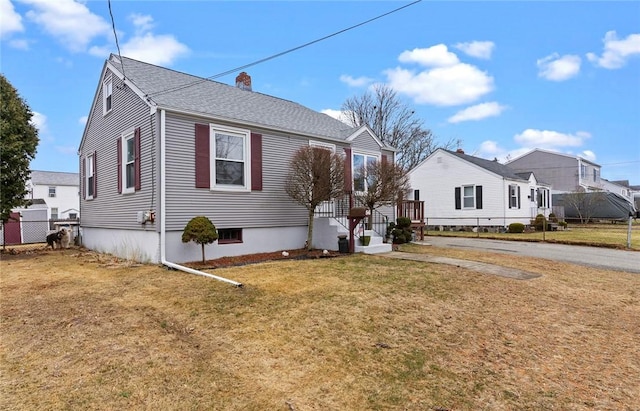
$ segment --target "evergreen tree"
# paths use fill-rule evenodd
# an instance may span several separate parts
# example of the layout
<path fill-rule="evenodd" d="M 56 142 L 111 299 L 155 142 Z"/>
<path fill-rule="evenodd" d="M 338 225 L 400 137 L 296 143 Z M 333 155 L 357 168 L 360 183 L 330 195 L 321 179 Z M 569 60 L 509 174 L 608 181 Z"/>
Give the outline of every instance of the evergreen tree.
<path fill-rule="evenodd" d="M 37 129 L 31 122 L 33 113 L 14 87 L 8 82 L 4 75 L 0 74 L 0 180 L 1 184 L 0 195 L 0 218 L 3 222 L 7 221 L 13 208 L 28 205 L 26 183 L 30 177 L 30 162 L 34 158 L 39 140 Z"/>

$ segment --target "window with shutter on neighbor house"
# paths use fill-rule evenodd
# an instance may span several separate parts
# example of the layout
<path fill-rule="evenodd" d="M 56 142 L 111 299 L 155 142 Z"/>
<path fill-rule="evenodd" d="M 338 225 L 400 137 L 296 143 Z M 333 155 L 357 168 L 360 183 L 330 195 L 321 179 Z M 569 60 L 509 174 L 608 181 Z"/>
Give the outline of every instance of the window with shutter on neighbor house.
<path fill-rule="evenodd" d="M 467 185 L 469 186 L 456 187 L 454 188 L 455 202 L 455 209 L 482 209 L 483 207 L 482 186 L 478 185 Z"/>

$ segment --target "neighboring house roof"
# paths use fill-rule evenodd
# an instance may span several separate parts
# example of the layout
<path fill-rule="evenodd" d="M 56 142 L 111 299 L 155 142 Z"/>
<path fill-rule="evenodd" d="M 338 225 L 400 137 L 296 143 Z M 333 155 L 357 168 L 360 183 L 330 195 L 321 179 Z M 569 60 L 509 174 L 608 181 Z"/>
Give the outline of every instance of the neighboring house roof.
<path fill-rule="evenodd" d="M 257 92 L 247 90 L 199 77 L 124 57 L 121 58 L 112 54 L 107 64 L 125 76 L 127 81 L 140 92 L 151 106 L 156 105 L 167 110 L 189 113 L 278 130 L 340 140 L 344 140 L 357 130 L 350 126 L 325 114 L 312 110 L 297 103 Z"/>
<path fill-rule="evenodd" d="M 583 157 L 579 156 L 566 154 L 547 150 L 539 149 L 536 148 L 528 152 L 510 160 L 506 164 L 513 162 L 519 159 L 527 156 L 535 152 L 537 152 L 569 158 L 576 160 L 581 160 L 598 167 L 602 167 L 600 165 Z"/>
<path fill-rule="evenodd" d="M 528 181 L 529 174 L 528 172 L 524 178 L 509 167 L 494 160 L 488 160 L 466 154 L 462 152 L 443 150 L 455 156 L 484 169 L 505 178 L 520 181 Z"/>
<path fill-rule="evenodd" d="M 61 172 L 43 171 L 31 170 L 31 184 L 34 185 L 66 186 L 79 186 L 79 173 Z"/>
<path fill-rule="evenodd" d="M 538 177 L 533 172 L 529 171 L 525 172 L 520 172 L 514 173 L 517 175 L 526 180 L 529 180 L 530 175 L 533 174 L 536 179 L 536 183 L 540 185 L 544 185 L 549 186 L 551 185 L 548 183 L 546 183 L 538 179 Z"/>

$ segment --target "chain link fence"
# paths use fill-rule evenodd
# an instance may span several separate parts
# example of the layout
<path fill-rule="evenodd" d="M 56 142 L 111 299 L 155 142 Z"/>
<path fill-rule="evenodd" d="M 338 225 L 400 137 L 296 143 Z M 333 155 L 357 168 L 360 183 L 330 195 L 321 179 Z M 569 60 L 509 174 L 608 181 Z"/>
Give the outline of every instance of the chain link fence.
<path fill-rule="evenodd" d="M 31 221 L 22 218 L 18 219 L 10 219 L 6 222 L 0 222 L 0 246 L 3 252 L 11 252 L 8 250 L 13 250 L 17 252 L 38 250 L 50 247 L 47 243 L 47 235 L 60 231 L 63 227 L 69 234 L 68 245 L 71 246 L 75 244 L 78 237 L 78 231 L 79 221 L 75 219 L 73 220 L 37 220 Z M 53 245 L 58 249 L 58 244 Z"/>

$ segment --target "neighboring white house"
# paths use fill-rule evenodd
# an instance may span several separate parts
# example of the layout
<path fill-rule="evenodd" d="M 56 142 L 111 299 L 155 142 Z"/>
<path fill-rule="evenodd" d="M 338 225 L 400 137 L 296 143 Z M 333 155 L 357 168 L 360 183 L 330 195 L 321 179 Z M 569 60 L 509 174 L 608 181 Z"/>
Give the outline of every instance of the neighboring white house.
<path fill-rule="evenodd" d="M 411 188 L 409 196 L 416 200 L 424 200 L 426 226 L 437 226 L 458 227 L 462 226 L 505 227 L 514 222 L 530 224 L 530 220 L 538 214 L 550 215 L 551 206 L 550 186 L 537 180 L 532 172 L 517 173 L 510 168 L 500 163 L 464 154 L 463 150 L 453 151 L 438 149 L 421 163 L 409 172 Z"/>
<path fill-rule="evenodd" d="M 28 199 L 43 199 L 47 205 L 48 208 L 47 219 L 75 219 L 79 218 L 79 173 L 43 171 L 32 170 L 30 179 L 27 184 L 29 192 Z"/>

